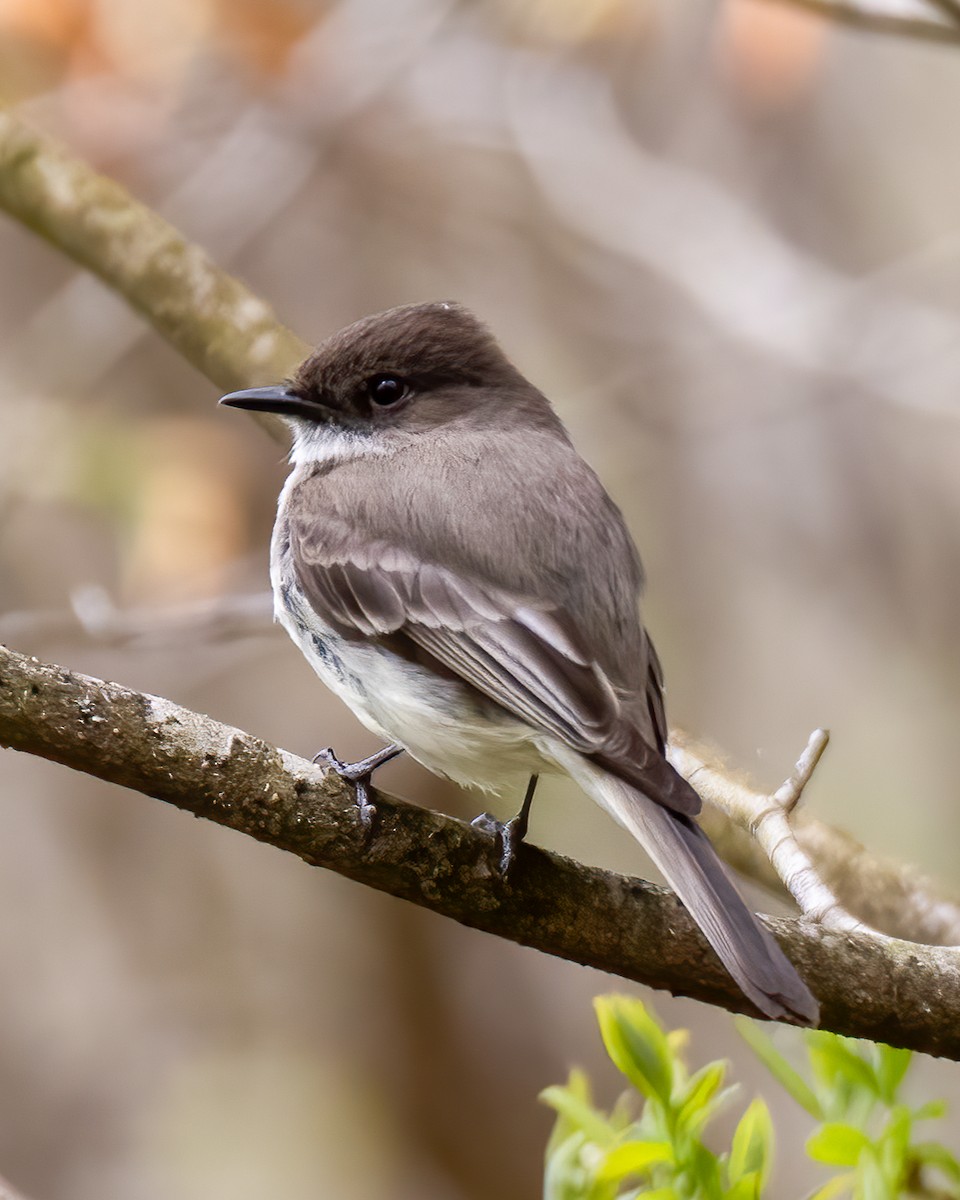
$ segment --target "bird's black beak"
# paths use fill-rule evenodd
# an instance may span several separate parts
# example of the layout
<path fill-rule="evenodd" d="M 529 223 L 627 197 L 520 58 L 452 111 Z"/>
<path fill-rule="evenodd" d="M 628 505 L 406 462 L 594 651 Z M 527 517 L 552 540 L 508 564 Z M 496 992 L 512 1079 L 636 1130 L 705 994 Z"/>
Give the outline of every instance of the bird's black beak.
<path fill-rule="evenodd" d="M 318 403 L 305 398 L 286 385 L 275 385 L 232 392 L 220 398 L 219 404 L 242 409 L 305 417 L 316 420 L 321 416 L 323 409 Z"/>

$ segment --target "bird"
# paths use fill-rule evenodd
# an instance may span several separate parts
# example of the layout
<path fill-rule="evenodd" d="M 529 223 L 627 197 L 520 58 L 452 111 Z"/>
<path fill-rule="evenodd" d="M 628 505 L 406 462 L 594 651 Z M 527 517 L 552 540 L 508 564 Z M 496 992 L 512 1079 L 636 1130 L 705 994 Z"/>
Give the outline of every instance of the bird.
<path fill-rule="evenodd" d="M 375 768 L 403 750 L 437 775 L 505 798 L 526 789 L 520 813 L 500 828 L 504 873 L 512 871 L 539 775 L 564 773 L 641 843 L 743 992 L 765 1016 L 811 1025 L 818 1021 L 818 1004 L 775 940 L 746 905 L 695 818 L 702 804 L 694 788 L 668 763 L 662 668 L 640 615 L 643 568 L 622 514 L 574 445 L 548 399 L 514 367 L 487 326 L 458 302 L 408 304 L 363 318 L 325 339 L 283 383 L 228 393 L 220 404 L 281 415 L 292 433 L 291 470 L 282 489 L 269 553 L 276 616 L 320 678 L 387 746 L 358 764 L 342 764 L 330 750 L 322 757 L 345 777 L 364 785 Z M 369 822 L 373 809 L 361 788 L 361 818 Z"/>

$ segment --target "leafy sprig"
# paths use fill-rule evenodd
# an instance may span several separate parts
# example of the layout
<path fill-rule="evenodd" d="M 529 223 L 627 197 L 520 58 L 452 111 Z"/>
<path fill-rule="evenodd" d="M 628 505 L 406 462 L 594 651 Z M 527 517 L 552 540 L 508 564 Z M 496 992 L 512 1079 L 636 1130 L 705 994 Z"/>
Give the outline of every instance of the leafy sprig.
<path fill-rule="evenodd" d="M 546 1152 L 544 1200 L 761 1200 L 768 1185 L 774 1150 L 774 1124 L 764 1099 L 755 1097 L 740 1116 L 728 1149 L 717 1153 L 703 1142 L 703 1133 L 720 1111 L 731 1103 L 737 1088 L 725 1086 L 730 1064 L 716 1060 L 691 1073 L 683 1056 L 689 1039 L 686 1030 L 666 1032 L 641 1001 L 616 995 L 595 1000 L 601 1035 L 609 1057 L 631 1086 L 609 1113 L 595 1106 L 587 1076 L 574 1069 L 566 1085 L 547 1088 L 540 1096 L 558 1115 Z M 945 1116 L 946 1106 L 937 1100 L 911 1110 L 899 1097 L 911 1059 L 910 1052 L 817 1031 L 805 1031 L 806 1072 L 793 1067 L 756 1023 L 739 1021 L 740 1032 L 774 1079 L 817 1122 L 805 1144 L 810 1159 L 838 1170 L 808 1200 L 895 1200 L 908 1196 L 960 1199 L 960 1162 L 938 1142 L 914 1140 L 917 1123 Z"/>

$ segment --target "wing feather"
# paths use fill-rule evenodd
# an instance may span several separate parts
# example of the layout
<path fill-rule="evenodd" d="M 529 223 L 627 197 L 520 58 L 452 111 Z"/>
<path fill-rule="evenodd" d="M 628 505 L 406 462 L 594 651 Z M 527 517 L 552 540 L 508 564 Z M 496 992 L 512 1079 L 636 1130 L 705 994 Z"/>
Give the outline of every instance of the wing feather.
<path fill-rule="evenodd" d="M 418 562 L 411 553 L 396 545 L 367 541 L 358 547 L 349 537 L 323 540 L 292 522 L 290 543 L 295 570 L 308 600 L 322 618 L 348 638 L 403 635 L 508 712 L 592 758 L 667 807 L 690 815 L 699 811 L 699 799 L 647 741 L 623 709 L 622 701 L 565 613 L 431 563 Z M 662 700 L 646 693 L 658 741 L 662 741 Z M 651 656 L 651 677 L 655 683 L 659 664 Z"/>

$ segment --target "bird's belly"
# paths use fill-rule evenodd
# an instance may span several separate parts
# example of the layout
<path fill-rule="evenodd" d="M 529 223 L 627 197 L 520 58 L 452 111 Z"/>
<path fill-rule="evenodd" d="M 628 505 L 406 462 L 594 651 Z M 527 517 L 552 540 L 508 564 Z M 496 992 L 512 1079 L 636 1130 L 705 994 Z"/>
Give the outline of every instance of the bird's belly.
<path fill-rule="evenodd" d="M 479 700 L 474 691 L 458 681 L 437 674 L 371 641 L 346 639 L 319 620 L 296 585 L 288 584 L 275 589 L 276 615 L 322 681 L 347 704 L 365 726 L 386 741 L 397 742 L 427 768 L 460 784 L 510 796 L 521 791 L 528 775 L 556 768 L 542 760 L 532 730 L 491 703 Z"/>

